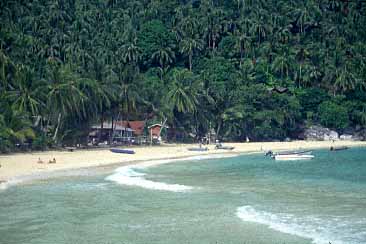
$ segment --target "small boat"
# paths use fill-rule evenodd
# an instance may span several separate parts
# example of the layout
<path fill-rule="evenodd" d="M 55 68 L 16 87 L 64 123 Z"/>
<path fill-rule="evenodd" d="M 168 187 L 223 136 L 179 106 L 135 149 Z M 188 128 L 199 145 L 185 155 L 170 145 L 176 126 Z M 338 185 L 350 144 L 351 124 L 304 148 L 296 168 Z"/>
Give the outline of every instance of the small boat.
<path fill-rule="evenodd" d="M 192 148 L 188 148 L 189 151 L 208 151 L 208 148 L 206 147 L 196 147 Z"/>
<path fill-rule="evenodd" d="M 335 147 L 331 146 L 330 149 L 330 151 L 337 151 L 346 150 L 350 148 L 346 146 Z"/>
<path fill-rule="evenodd" d="M 265 156 L 268 156 L 273 157 L 277 155 L 299 155 L 310 154 L 313 152 L 310 150 L 294 151 L 286 151 L 278 152 L 274 152 L 270 150 L 265 153 Z"/>
<path fill-rule="evenodd" d="M 312 152 L 312 150 L 304 150 L 300 151 L 289 151 L 279 152 L 275 154 L 278 155 L 291 155 L 296 154 L 300 155 L 307 154 L 311 154 Z"/>
<path fill-rule="evenodd" d="M 299 160 L 306 160 L 313 159 L 314 157 L 314 155 L 306 154 L 278 154 L 273 156 L 273 158 L 276 160 L 286 161 Z"/>
<path fill-rule="evenodd" d="M 136 154 L 135 153 L 133 150 L 127 149 L 123 149 L 114 148 L 110 149 L 111 152 L 116 153 L 132 154 Z"/>
<path fill-rule="evenodd" d="M 265 156 L 269 156 L 274 159 L 276 160 L 280 160 L 284 161 L 289 160 L 300 160 L 313 159 L 315 155 L 311 155 L 312 151 L 310 150 L 303 150 L 301 151 L 295 151 L 279 152 L 275 153 L 271 151 L 268 151 L 265 155 Z"/>
<path fill-rule="evenodd" d="M 215 148 L 216 149 L 228 150 L 232 150 L 236 147 L 230 146 L 225 146 L 220 143 L 216 145 Z"/>

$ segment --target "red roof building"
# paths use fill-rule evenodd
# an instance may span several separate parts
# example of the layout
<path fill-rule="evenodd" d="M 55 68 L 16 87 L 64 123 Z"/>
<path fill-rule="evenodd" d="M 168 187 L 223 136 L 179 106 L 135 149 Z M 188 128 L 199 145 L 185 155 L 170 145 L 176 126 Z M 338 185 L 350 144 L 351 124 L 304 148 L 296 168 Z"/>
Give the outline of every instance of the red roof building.
<path fill-rule="evenodd" d="M 168 128 L 168 127 L 161 124 L 154 124 L 148 127 L 150 135 L 153 138 L 159 138 L 160 136 L 161 129 L 162 127 L 167 128 Z"/>
<path fill-rule="evenodd" d="M 131 128 L 133 130 L 135 135 L 139 136 L 143 135 L 145 126 L 145 121 L 130 121 L 128 122 L 129 128 Z"/>
<path fill-rule="evenodd" d="M 145 123 L 145 121 L 115 121 L 115 123 L 118 127 L 119 126 L 126 128 L 130 128 L 135 136 L 139 136 L 143 135 L 144 131 Z"/>

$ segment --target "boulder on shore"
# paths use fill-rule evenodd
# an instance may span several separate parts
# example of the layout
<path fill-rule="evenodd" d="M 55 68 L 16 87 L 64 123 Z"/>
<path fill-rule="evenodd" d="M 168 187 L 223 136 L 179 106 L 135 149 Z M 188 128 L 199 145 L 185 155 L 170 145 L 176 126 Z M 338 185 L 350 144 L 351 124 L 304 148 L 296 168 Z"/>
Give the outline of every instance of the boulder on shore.
<path fill-rule="evenodd" d="M 364 129 L 360 129 L 353 134 L 353 140 L 357 140 L 366 141 L 366 128 Z"/>
<path fill-rule="evenodd" d="M 304 131 L 304 139 L 307 140 L 320 141 L 324 141 L 339 140 L 339 136 L 337 132 L 321 126 L 315 126 L 312 126 Z"/>
<path fill-rule="evenodd" d="M 340 135 L 339 139 L 342 140 L 353 140 L 354 139 L 352 135 L 348 134 L 344 134 Z"/>

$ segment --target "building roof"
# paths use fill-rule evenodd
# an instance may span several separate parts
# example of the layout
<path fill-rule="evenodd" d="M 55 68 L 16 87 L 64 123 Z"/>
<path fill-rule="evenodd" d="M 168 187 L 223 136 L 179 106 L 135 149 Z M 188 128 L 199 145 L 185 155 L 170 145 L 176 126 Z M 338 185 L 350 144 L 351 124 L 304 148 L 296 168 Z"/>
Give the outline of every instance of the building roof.
<path fill-rule="evenodd" d="M 148 126 L 149 129 L 155 127 L 163 127 L 163 125 L 159 123 L 155 124 Z M 170 128 L 168 126 L 164 125 L 164 128 Z"/>
<path fill-rule="evenodd" d="M 132 131 L 137 135 L 142 135 L 144 131 L 145 125 L 145 121 L 114 121 L 113 128 L 114 126 L 114 130 L 119 130 Z M 110 121 L 107 121 L 103 122 L 103 129 L 112 129 L 112 124 Z M 93 129 L 101 129 L 101 124 L 97 124 L 92 126 Z"/>
<path fill-rule="evenodd" d="M 130 128 L 127 123 L 127 125 L 122 123 L 119 123 L 119 121 L 115 121 L 113 125 L 114 129 L 115 130 L 119 130 L 134 131 L 133 128 Z M 112 129 L 112 123 L 110 121 L 107 121 L 103 122 L 103 129 Z M 97 124 L 95 125 L 94 125 L 90 128 L 96 129 L 100 129 L 102 128 L 101 124 Z"/>
<path fill-rule="evenodd" d="M 114 130 L 127 130 L 128 127 L 122 125 L 117 123 L 114 123 Z M 103 129 L 112 129 L 112 123 L 109 121 L 104 121 L 103 124 Z M 100 123 L 99 124 L 93 125 L 92 128 L 95 129 L 101 129 L 102 127 Z"/>
<path fill-rule="evenodd" d="M 133 130 L 136 135 L 142 135 L 144 131 L 145 125 L 145 121 L 129 121 L 128 123 L 129 127 Z"/>

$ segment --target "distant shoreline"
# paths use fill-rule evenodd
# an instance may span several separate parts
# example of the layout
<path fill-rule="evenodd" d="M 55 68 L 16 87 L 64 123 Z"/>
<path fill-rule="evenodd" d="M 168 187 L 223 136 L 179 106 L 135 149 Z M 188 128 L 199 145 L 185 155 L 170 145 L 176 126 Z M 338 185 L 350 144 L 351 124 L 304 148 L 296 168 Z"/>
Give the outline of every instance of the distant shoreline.
<path fill-rule="evenodd" d="M 295 141 L 291 142 L 261 142 L 239 143 L 225 143 L 225 145 L 236 147 L 233 151 L 216 150 L 214 145 L 208 145 L 209 151 L 200 152 L 188 151 L 189 147 L 197 147 L 197 144 L 168 144 L 160 146 L 154 146 L 134 147 L 136 154 L 123 154 L 113 153 L 106 149 L 80 150 L 75 150 L 74 152 L 54 151 L 18 153 L 6 155 L 0 155 L 0 189 L 6 188 L 6 185 L 19 183 L 19 179 L 31 180 L 37 178 L 48 178 L 60 172 L 77 169 L 81 170 L 90 168 L 101 167 L 107 167 L 130 165 L 152 166 L 174 161 L 179 161 L 196 156 L 233 155 L 237 155 L 245 153 L 258 153 L 270 150 L 274 151 L 304 149 L 315 149 L 330 148 L 330 146 L 338 146 L 361 147 L 366 146 L 366 141 Z M 46 163 L 53 158 L 57 159 L 55 164 Z M 37 163 L 39 158 L 46 162 L 42 164 Z"/>

